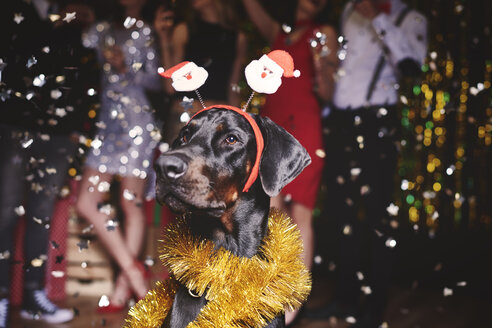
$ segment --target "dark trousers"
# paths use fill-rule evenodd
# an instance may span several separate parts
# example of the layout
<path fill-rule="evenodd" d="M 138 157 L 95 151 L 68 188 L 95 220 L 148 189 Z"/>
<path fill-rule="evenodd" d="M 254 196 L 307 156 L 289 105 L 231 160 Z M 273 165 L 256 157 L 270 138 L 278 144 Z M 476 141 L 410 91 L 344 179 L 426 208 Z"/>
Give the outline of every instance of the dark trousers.
<path fill-rule="evenodd" d="M 10 264 L 12 259 L 7 257 L 9 253 L 12 257 L 13 249 L 15 228 L 21 213 L 20 206 L 25 209 L 26 225 L 25 236 L 25 287 L 33 289 L 43 288 L 44 284 L 45 268 L 44 259 L 48 251 L 50 223 L 56 199 L 65 180 L 70 161 L 75 149 L 68 136 L 51 136 L 49 141 L 0 124 L 0 251 L 3 255 L 0 261 L 0 293 L 4 294 L 8 293 Z M 39 261 L 32 262 L 33 259 L 41 259 L 43 264 L 39 266 Z M 32 138 L 33 142 L 28 144 Z"/>
<path fill-rule="evenodd" d="M 393 251 L 390 244 L 392 230 L 389 226 L 389 216 L 386 209 L 391 204 L 397 158 L 397 150 L 396 145 L 398 123 L 394 107 L 375 107 L 348 111 L 334 110 L 326 122 L 327 133 L 326 142 L 326 170 L 327 198 L 325 212 L 328 220 L 333 220 L 331 226 L 335 227 L 335 236 L 337 244 L 337 299 L 346 305 L 358 307 L 360 299 L 365 299 L 364 311 L 371 311 L 377 316 L 381 315 L 384 307 L 391 274 Z M 370 291 L 366 288 L 366 294 L 360 289 L 364 286 L 369 287 Z"/>

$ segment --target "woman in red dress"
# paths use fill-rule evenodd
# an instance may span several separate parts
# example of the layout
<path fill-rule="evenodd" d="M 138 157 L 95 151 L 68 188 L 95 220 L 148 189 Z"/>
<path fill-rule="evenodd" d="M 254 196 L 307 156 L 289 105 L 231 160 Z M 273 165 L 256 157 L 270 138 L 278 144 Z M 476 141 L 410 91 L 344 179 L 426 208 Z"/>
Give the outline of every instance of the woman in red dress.
<path fill-rule="evenodd" d="M 280 195 L 272 198 L 271 206 L 283 209 L 299 227 L 304 244 L 304 261 L 307 267 L 311 268 L 314 247 L 312 220 L 312 211 L 315 204 L 324 166 L 320 102 L 327 102 L 332 98 L 334 82 L 333 78 L 338 64 L 337 53 L 337 38 L 335 30 L 331 26 L 318 24 L 317 19 L 319 15 L 326 15 L 324 11 L 327 0 L 299 0 L 295 13 L 295 25 L 291 28 L 282 25 L 271 17 L 257 0 L 243 0 L 244 5 L 250 17 L 260 32 L 272 45 L 272 50 L 285 50 L 293 57 L 295 68 L 299 70 L 302 74 L 297 78 L 282 79 L 282 84 L 276 93 L 267 96 L 265 105 L 260 114 L 269 117 L 288 131 L 305 147 L 312 159 L 312 163 L 294 180 L 283 189 Z M 286 313 L 286 324 L 292 322 L 297 313 Z"/>

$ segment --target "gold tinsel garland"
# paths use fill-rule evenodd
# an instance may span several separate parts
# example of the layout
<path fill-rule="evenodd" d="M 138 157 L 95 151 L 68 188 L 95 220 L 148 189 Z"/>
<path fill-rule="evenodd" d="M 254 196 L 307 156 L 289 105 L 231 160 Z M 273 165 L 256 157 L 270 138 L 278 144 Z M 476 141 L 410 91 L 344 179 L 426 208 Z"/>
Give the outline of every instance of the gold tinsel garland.
<path fill-rule="evenodd" d="M 155 288 L 148 293 L 146 297 L 130 309 L 126 322 L 125 327 L 161 327 L 162 323 L 169 311 L 179 282 L 198 295 L 204 295 L 208 302 L 202 309 L 196 319 L 186 327 L 191 328 L 246 327 L 262 327 L 286 310 L 293 310 L 299 307 L 306 299 L 311 289 L 311 281 L 310 274 L 303 263 L 301 256 L 303 249 L 299 231 L 286 215 L 276 210 L 272 210 L 269 216 L 268 231 L 257 255 L 250 258 L 239 257 L 222 248 L 216 249 L 212 242 L 192 236 L 185 222 L 179 221 L 167 228 L 167 234 L 162 242 L 160 257 L 174 278 L 156 284 Z"/>

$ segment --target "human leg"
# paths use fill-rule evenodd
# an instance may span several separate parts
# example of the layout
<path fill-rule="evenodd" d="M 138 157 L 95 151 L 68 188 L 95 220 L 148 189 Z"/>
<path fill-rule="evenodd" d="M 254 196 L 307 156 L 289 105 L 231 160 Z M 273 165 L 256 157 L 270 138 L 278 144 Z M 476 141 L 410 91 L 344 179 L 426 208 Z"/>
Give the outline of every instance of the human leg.
<path fill-rule="evenodd" d="M 136 259 L 142 248 L 145 232 L 145 217 L 142 205 L 145 186 L 145 180 L 136 177 L 128 176 L 122 178 L 120 184 L 121 188 L 120 197 L 120 203 L 125 217 L 124 228 L 124 240 L 129 250 Z M 111 297 L 111 302 L 116 307 L 120 307 L 125 304 L 129 297 L 129 282 L 123 273 L 120 272 L 116 280 L 115 289 Z"/>
<path fill-rule="evenodd" d="M 136 263 L 135 257 L 128 248 L 120 228 L 108 229 L 106 225 L 108 217 L 103 213 L 98 210 L 98 206 L 103 200 L 104 194 L 88 180 L 92 177 L 98 177 L 98 186 L 102 183 L 110 183 L 112 177 L 108 174 L 100 172 L 93 168 L 87 167 L 84 171 L 83 177 L 81 183 L 79 195 L 76 206 L 80 215 L 93 224 L 99 238 L 125 274 L 129 280 L 131 288 L 136 294 L 138 298 L 144 297 L 148 289 L 145 282 L 143 274 L 140 268 Z"/>
<path fill-rule="evenodd" d="M 26 171 L 27 154 L 26 150 L 21 147 L 20 141 L 17 136 L 18 132 L 6 126 L 0 126 L 0 152 L 2 155 L 2 160 L 0 163 L 0 258 L 0 298 L 6 298 L 10 284 L 10 279 L 9 275 L 10 269 L 10 258 L 13 254 L 13 240 L 14 230 L 19 216 L 16 212 L 16 208 L 23 205 L 23 198 L 25 187 L 25 181 L 24 179 Z"/>
<path fill-rule="evenodd" d="M 24 256 L 26 260 L 27 268 L 24 278 L 25 282 L 24 287 L 29 290 L 41 289 L 44 287 L 45 275 L 44 259 L 48 252 L 50 229 L 51 231 L 51 221 L 56 201 L 60 191 L 67 176 L 68 167 L 75 149 L 75 145 L 70 140 L 68 136 L 51 136 L 50 140 L 45 140 L 37 139 L 31 146 L 31 157 L 36 161 L 31 161 L 32 168 L 31 170 L 33 178 L 30 182 L 30 188 L 27 194 L 26 211 L 25 252 Z"/>

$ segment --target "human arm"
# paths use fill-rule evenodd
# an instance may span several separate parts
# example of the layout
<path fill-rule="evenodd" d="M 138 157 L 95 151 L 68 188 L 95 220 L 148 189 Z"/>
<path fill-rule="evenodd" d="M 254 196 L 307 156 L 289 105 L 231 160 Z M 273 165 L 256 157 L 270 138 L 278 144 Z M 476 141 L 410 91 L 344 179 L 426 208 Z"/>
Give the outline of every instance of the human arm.
<path fill-rule="evenodd" d="M 173 48 L 172 43 L 174 28 L 174 12 L 170 10 L 167 10 L 159 8 L 156 12 L 154 20 L 153 25 L 159 44 L 160 54 L 161 60 L 161 64 L 164 69 L 168 69 L 174 65 L 173 54 Z M 164 89 L 167 94 L 172 94 L 174 91 L 169 80 L 167 79 L 162 79 L 162 84 Z"/>
<path fill-rule="evenodd" d="M 261 34 L 269 43 L 273 43 L 276 37 L 280 30 L 280 24 L 271 17 L 263 7 L 257 0 L 242 0 L 244 6 L 247 12 L 249 17 L 258 29 Z"/>
<path fill-rule="evenodd" d="M 372 25 L 387 50 L 391 62 L 402 70 L 404 74 L 411 71 L 419 71 L 421 64 L 423 64 L 427 51 L 427 22 L 426 18 L 416 11 L 412 10 L 406 15 L 402 23 L 398 27 L 395 23 L 389 16 L 379 11 L 371 0 L 362 0 L 360 3 L 356 4 L 354 8 L 358 13 L 372 21 Z M 409 66 L 413 66 L 413 68 L 407 69 Z"/>
<path fill-rule="evenodd" d="M 324 45 L 319 46 L 312 48 L 315 77 L 315 91 L 322 102 L 329 102 L 332 98 L 334 90 L 334 77 L 339 63 L 337 55 L 338 45 L 336 32 L 334 28 L 328 25 L 320 26 L 319 32 L 323 34 L 326 37 Z"/>
<path fill-rule="evenodd" d="M 186 45 L 188 41 L 188 28 L 186 23 L 179 23 L 173 30 L 169 47 L 169 52 L 164 58 L 161 53 L 162 64 L 164 69 L 168 69 L 184 60 L 185 50 Z M 171 95 L 176 92 L 172 86 L 172 79 L 164 79 L 164 89 L 167 94 Z"/>
<path fill-rule="evenodd" d="M 233 64 L 231 74 L 228 92 L 228 103 L 233 104 L 239 105 L 240 97 L 238 86 L 239 81 L 242 74 L 242 70 L 245 60 L 246 56 L 247 42 L 246 36 L 242 33 L 238 33 L 238 36 L 236 44 L 236 57 Z"/>

